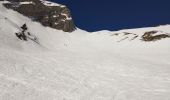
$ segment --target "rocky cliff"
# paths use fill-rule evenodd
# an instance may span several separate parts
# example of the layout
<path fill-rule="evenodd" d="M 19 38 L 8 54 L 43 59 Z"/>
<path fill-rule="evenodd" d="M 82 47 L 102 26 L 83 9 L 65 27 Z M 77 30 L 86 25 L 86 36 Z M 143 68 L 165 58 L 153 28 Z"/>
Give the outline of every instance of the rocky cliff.
<path fill-rule="evenodd" d="M 56 29 L 65 31 L 66 32 L 71 32 L 75 30 L 76 28 L 74 24 L 73 20 L 71 16 L 70 11 L 66 6 L 59 4 L 44 0 L 7 0 L 10 2 L 5 2 L 4 5 L 6 7 L 14 10 L 32 19 L 32 20 L 40 22 L 42 25 L 51 27 Z"/>

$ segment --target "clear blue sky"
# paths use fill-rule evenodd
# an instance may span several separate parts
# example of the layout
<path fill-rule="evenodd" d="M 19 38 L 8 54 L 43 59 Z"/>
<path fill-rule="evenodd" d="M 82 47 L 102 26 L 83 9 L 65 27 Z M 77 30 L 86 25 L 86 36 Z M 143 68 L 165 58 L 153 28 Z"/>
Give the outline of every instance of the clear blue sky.
<path fill-rule="evenodd" d="M 170 0 L 50 0 L 52 1 L 63 4 L 67 5 L 71 11 L 72 16 L 77 27 L 87 31 L 112 30 L 116 30 L 128 28 L 133 28 L 144 27 L 155 26 L 159 25 L 170 24 Z"/>

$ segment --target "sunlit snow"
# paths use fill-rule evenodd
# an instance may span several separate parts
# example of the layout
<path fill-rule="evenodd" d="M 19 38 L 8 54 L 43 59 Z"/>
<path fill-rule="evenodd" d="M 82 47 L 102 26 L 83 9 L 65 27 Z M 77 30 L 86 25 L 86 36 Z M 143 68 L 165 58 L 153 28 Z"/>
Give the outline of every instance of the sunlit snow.
<path fill-rule="evenodd" d="M 79 29 L 71 33 L 60 31 L 47 27 L 45 27 L 38 23 L 34 22 L 20 14 L 11 10 L 4 8 L 0 3 L 0 100 L 170 100 L 170 39 L 163 39 L 159 41 L 151 42 L 143 42 L 140 38 L 143 32 L 157 30 L 170 33 L 170 25 L 146 28 L 133 29 L 116 31 L 112 32 L 108 31 L 102 31 L 90 33 Z M 17 25 L 21 26 L 26 23 L 31 33 L 38 37 L 40 45 L 30 40 L 28 41 L 22 41 L 17 38 L 14 33 L 19 31 Z M 123 32 L 133 33 L 126 38 Z M 138 37 L 132 41 L 131 40 L 134 36 L 135 33 Z"/>

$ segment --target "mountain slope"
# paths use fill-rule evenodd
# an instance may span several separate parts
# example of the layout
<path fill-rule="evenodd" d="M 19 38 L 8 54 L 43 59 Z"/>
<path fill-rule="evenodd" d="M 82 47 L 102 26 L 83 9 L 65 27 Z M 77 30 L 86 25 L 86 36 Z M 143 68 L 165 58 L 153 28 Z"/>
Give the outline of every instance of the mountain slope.
<path fill-rule="evenodd" d="M 128 100 L 169 100 L 170 98 L 170 55 L 170 38 L 164 38 L 160 40 L 152 41 L 143 41 L 142 37 L 144 33 L 156 30 L 160 32 L 154 34 L 170 34 L 170 25 L 161 26 L 157 27 L 123 30 L 113 32 L 105 31 L 90 33 L 79 29 L 71 33 L 67 33 L 46 27 L 45 27 L 38 23 L 31 20 L 12 10 L 7 9 L 0 4 L 0 100 Z M 23 25 L 25 23 L 28 25 L 29 31 L 38 38 L 40 45 L 30 40 L 26 41 L 19 40 L 14 33 L 20 31 L 18 27 Z M 132 40 L 135 34 L 139 36 Z"/>
<path fill-rule="evenodd" d="M 67 32 L 71 32 L 75 30 L 76 28 L 75 26 L 69 10 L 66 6 L 59 4 L 51 2 L 44 0 L 8 0 L 8 2 L 5 0 L 6 1 L 2 4 L 7 8 L 9 8 L 14 10 L 30 18 L 34 21 L 37 21 L 41 23 L 42 25 L 51 27 L 52 28 L 65 31 Z"/>

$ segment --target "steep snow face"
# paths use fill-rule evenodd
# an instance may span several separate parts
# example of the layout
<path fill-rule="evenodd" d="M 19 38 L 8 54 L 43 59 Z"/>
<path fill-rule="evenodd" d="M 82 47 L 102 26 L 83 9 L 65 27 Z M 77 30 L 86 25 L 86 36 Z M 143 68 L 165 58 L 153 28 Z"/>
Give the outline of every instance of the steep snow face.
<path fill-rule="evenodd" d="M 144 33 L 156 30 L 161 33 L 168 34 L 170 33 L 170 25 L 156 27 L 135 29 L 115 31 L 116 32 L 104 31 L 89 33 L 79 29 L 72 33 L 66 33 L 62 31 L 59 31 L 46 27 L 34 22 L 18 13 L 4 8 L 0 3 L 0 100 L 170 100 L 170 51 L 170 39 L 168 38 L 162 39 L 158 41 L 146 42 L 141 40 Z M 14 33 L 20 31 L 20 27 L 25 23 L 26 23 L 30 32 L 38 38 L 40 45 L 30 40 L 26 41 L 19 40 Z M 137 36 L 134 40 L 134 36 Z M 160 34 L 158 33 L 154 35 Z"/>

